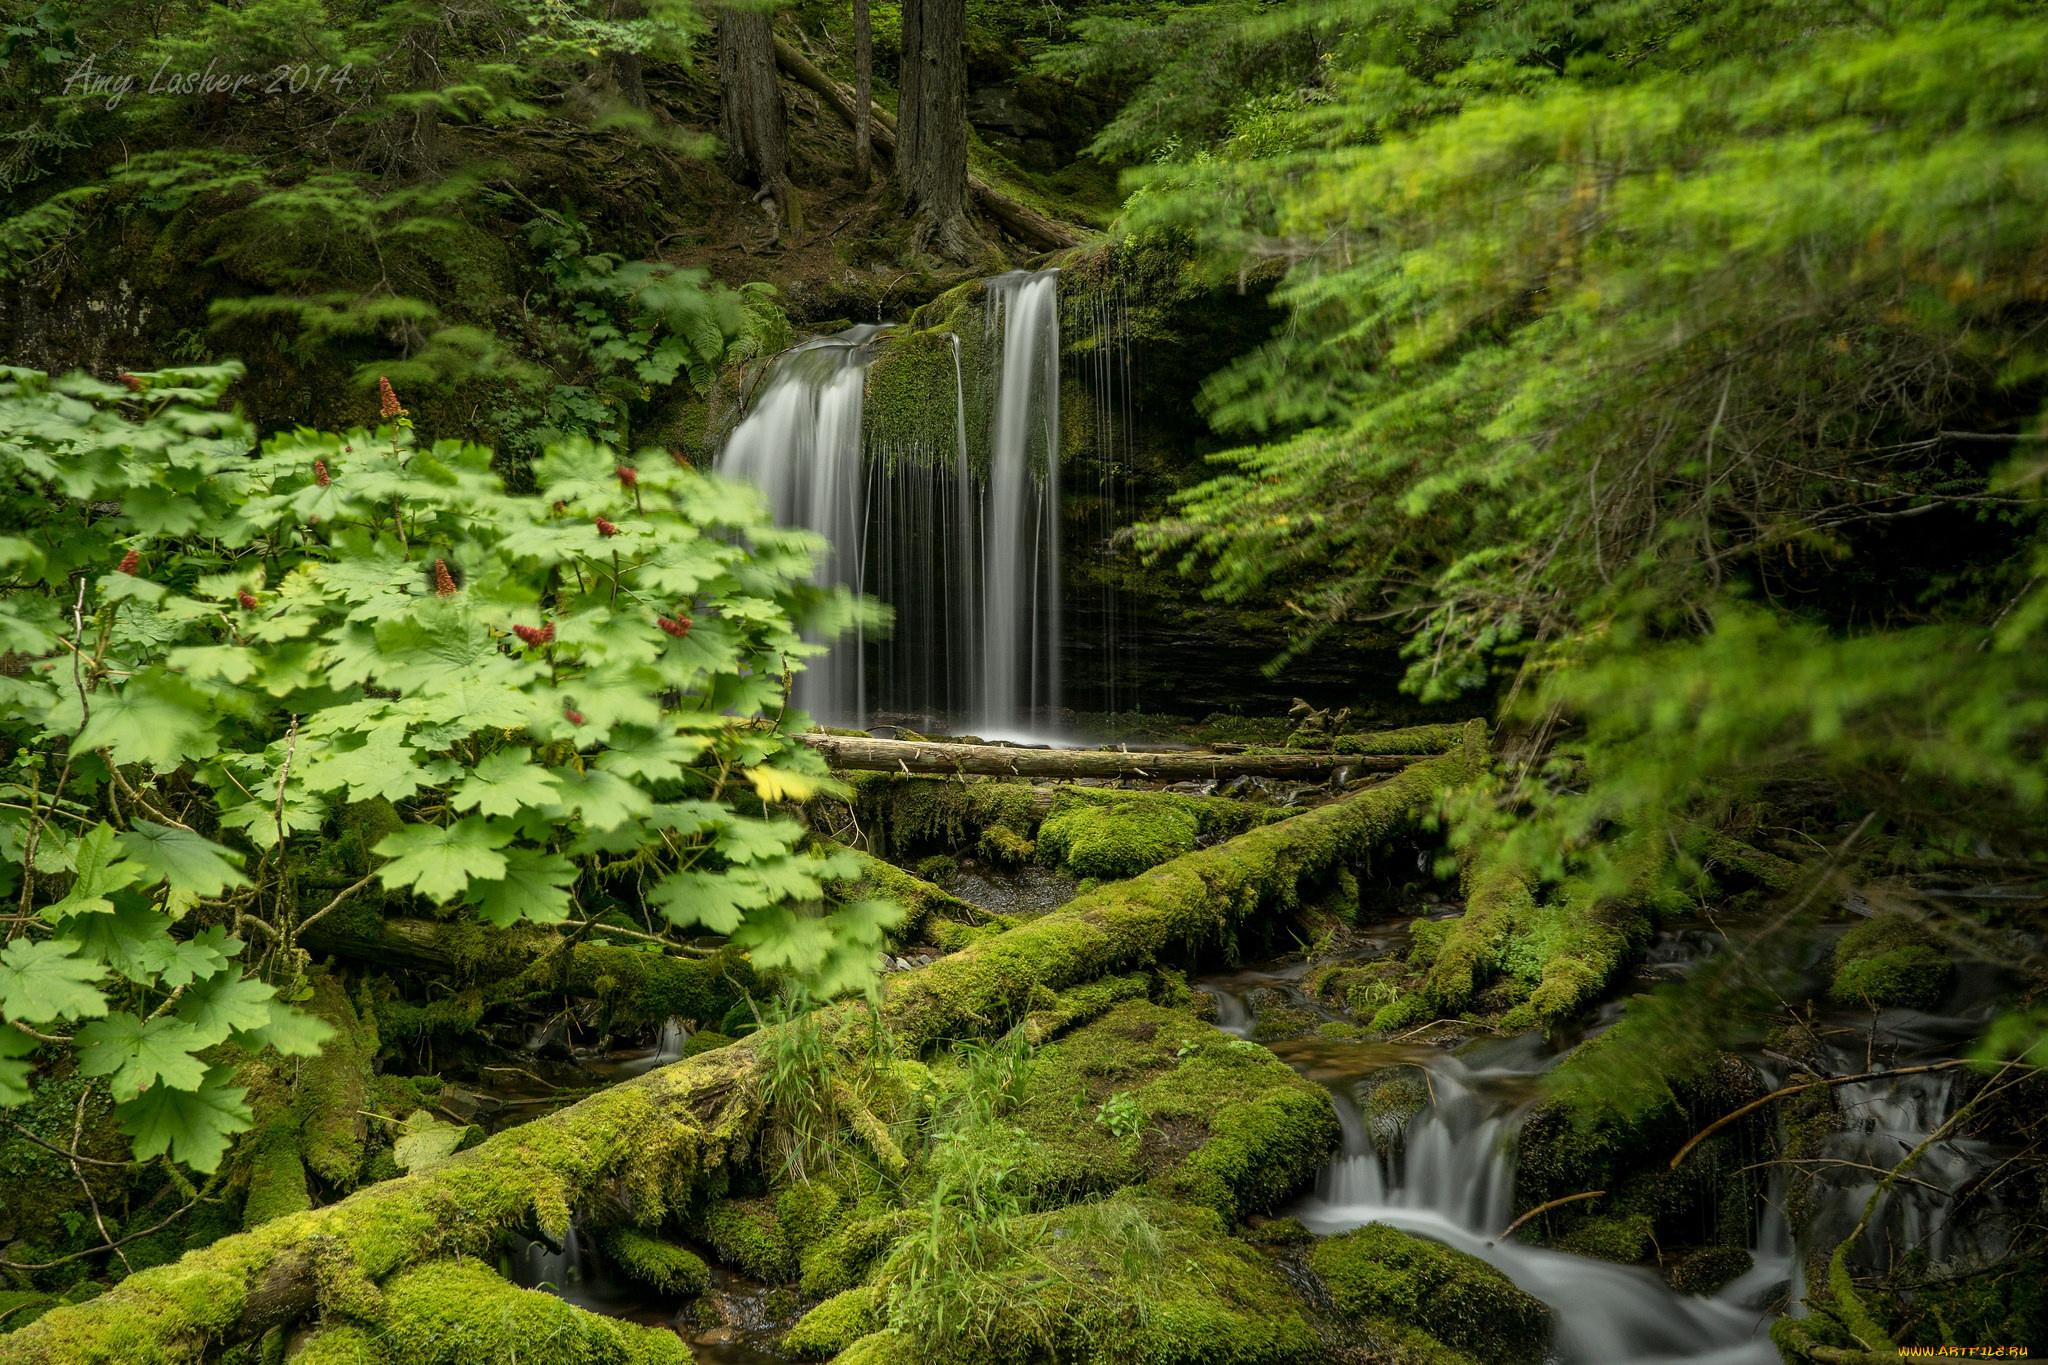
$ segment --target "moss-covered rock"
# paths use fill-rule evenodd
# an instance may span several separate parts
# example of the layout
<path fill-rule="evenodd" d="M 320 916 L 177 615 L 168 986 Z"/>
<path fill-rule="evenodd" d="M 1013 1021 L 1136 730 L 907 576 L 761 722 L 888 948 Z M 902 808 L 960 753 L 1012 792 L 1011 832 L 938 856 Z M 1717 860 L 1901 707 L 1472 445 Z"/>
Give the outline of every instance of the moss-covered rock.
<path fill-rule="evenodd" d="M 280 1117 L 267 1124 L 259 1136 L 250 1168 L 250 1184 L 243 1212 L 243 1227 L 253 1228 L 279 1217 L 312 1208 L 296 1125 Z"/>
<path fill-rule="evenodd" d="M 702 1234 L 720 1262 L 751 1277 L 776 1284 L 796 1280 L 801 1272 L 800 1258 L 778 1216 L 777 1201 L 772 1196 L 747 1199 L 719 1199 L 705 1213 Z"/>
<path fill-rule="evenodd" d="M 1328 1096 L 1264 1050 L 1174 1010 L 1132 999 L 1038 1052 L 1031 1066 L 1024 1096 L 1016 1112 L 985 1136 L 990 1158 L 1013 1164 L 1016 1184 L 1042 1203 L 1058 1203 L 1144 1183 L 1179 1201 L 1204 1205 L 1233 1221 L 1275 1205 L 1307 1182 L 1335 1144 L 1339 1130 Z M 1104 1103 L 1117 1096 L 1134 1121 L 1119 1125 L 1098 1117 Z"/>
<path fill-rule="evenodd" d="M 688 1249 L 628 1226 L 620 1225 L 606 1230 L 600 1240 L 601 1249 L 612 1264 L 633 1281 L 667 1295 L 684 1296 L 700 1293 L 709 1283 L 709 1269 L 701 1258 Z"/>
<path fill-rule="evenodd" d="M 1678 1292 L 1699 1295 L 1712 1295 L 1748 1271 L 1754 1266 L 1754 1258 L 1748 1250 L 1734 1247 L 1710 1247 L 1698 1249 L 1680 1258 L 1666 1270 L 1666 1280 Z"/>
<path fill-rule="evenodd" d="M 1839 1004 L 1932 1009 L 1946 992 L 1954 974 L 1953 962 L 1939 943 L 1908 915 L 1895 912 L 1877 916 L 1852 928 L 1836 945 L 1831 995 Z"/>
<path fill-rule="evenodd" d="M 924 1215 L 915 1211 L 893 1211 L 879 1216 L 854 1219 L 808 1248 L 802 1255 L 800 1288 L 805 1295 L 814 1297 L 837 1295 L 862 1283 L 885 1251 L 895 1242 L 924 1224 Z"/>
<path fill-rule="evenodd" d="M 1039 853 L 1045 860 L 1076 876 L 1112 880 L 1132 876 L 1195 849 L 1199 825 L 1192 813 L 1169 806 L 1133 803 L 1109 804 L 1078 803 L 1048 818 L 1039 830 Z"/>
<path fill-rule="evenodd" d="M 834 1365 L 918 1365 L 926 1359 L 907 1335 L 892 1329 L 883 1329 L 856 1340 L 834 1358 Z"/>
<path fill-rule="evenodd" d="M 1407 1124 L 1431 1099 L 1423 1071 L 1410 1065 L 1370 1076 L 1361 1087 L 1361 1112 L 1368 1134 L 1377 1150 L 1387 1151 L 1400 1143 Z"/>
<path fill-rule="evenodd" d="M 375 1358 L 383 1365 L 492 1365 L 516 1359 L 526 1365 L 690 1365 L 691 1353 L 671 1331 L 641 1326 L 581 1310 L 552 1295 L 513 1286 L 477 1261 L 431 1263 L 398 1276 L 384 1286 Z"/>
<path fill-rule="evenodd" d="M 866 1286 L 858 1286 L 830 1297 L 806 1314 L 783 1338 L 782 1349 L 787 1353 L 806 1359 L 825 1359 L 838 1354 L 859 1339 L 883 1326 L 875 1309 L 873 1290 Z"/>
<path fill-rule="evenodd" d="M 1616 1216 L 1585 1217 L 1553 1243 L 1560 1249 L 1595 1258 L 1625 1264 L 1634 1264 L 1643 1260 L 1652 1246 L 1653 1220 L 1649 1213 L 1640 1211 Z"/>
<path fill-rule="evenodd" d="M 957 1365 L 1018 1365 L 1050 1359 L 1178 1365 L 1302 1365 L 1316 1358 L 1317 1342 L 1286 1282 L 1257 1252 L 1227 1235 L 1213 1211 L 1152 1199 L 1122 1196 L 1016 1220 L 999 1232 L 1000 1244 L 975 1246 L 962 1231 L 959 1247 L 939 1253 L 947 1275 L 916 1294 L 907 1279 L 915 1258 L 893 1257 L 877 1289 L 890 1300 L 892 1323 L 912 1338 L 922 1359 Z"/>
<path fill-rule="evenodd" d="M 1321 1241 L 1310 1254 L 1310 1263 L 1327 1287 L 1333 1304 L 1349 1318 L 1397 1323 L 1421 1329 L 1438 1340 L 1491 1365 L 1542 1360 L 1551 1328 L 1549 1310 L 1479 1258 L 1383 1225 L 1373 1224 Z"/>

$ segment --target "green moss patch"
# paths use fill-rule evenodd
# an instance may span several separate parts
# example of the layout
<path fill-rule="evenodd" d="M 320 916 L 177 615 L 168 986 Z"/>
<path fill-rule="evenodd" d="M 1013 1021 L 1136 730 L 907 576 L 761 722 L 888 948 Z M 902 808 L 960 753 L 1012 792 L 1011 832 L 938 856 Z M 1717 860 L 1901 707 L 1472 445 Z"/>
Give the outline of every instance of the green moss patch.
<path fill-rule="evenodd" d="M 873 1290 L 866 1286 L 858 1286 L 832 1296 L 806 1314 L 784 1337 L 781 1348 L 788 1353 L 806 1359 L 825 1359 L 833 1356 L 883 1325 L 875 1311 Z"/>
<path fill-rule="evenodd" d="M 626 1226 L 617 1226 L 604 1231 L 600 1244 L 607 1258 L 625 1275 L 636 1282 L 668 1295 L 685 1296 L 700 1293 L 709 1283 L 709 1270 L 703 1260 L 690 1250 Z"/>
<path fill-rule="evenodd" d="M 516 1288 L 476 1261 L 433 1263 L 402 1274 L 385 1286 L 376 1358 L 388 1365 L 476 1365 L 515 1360 L 528 1365 L 690 1365 L 691 1353 L 673 1333 L 588 1313 L 550 1294 Z"/>
<path fill-rule="evenodd" d="M 1338 1139 L 1338 1125 L 1327 1095 L 1265 1051 L 1177 1011 L 1134 999 L 1039 1051 L 1032 1062 L 1022 1104 L 986 1137 L 990 1159 L 1013 1163 L 1018 1186 L 1042 1204 L 1061 1203 L 1145 1182 L 1178 1200 L 1203 1205 L 1232 1220 L 1269 1208 L 1308 1181 Z"/>
<path fill-rule="evenodd" d="M 1550 1310 L 1478 1258 L 1383 1225 L 1371 1224 L 1320 1242 L 1310 1254 L 1310 1264 L 1323 1279 L 1338 1310 L 1352 1319 L 1379 1320 L 1421 1329 L 1442 1342 L 1491 1365 L 1542 1360 L 1549 1340 Z"/>
<path fill-rule="evenodd" d="M 1829 993 L 1839 1004 L 1930 1009 L 1940 1002 L 1954 976 L 1952 959 L 1932 936 L 1911 918 L 1897 912 L 1880 915 L 1851 929 L 1838 943 L 1834 955 L 1834 976 Z"/>

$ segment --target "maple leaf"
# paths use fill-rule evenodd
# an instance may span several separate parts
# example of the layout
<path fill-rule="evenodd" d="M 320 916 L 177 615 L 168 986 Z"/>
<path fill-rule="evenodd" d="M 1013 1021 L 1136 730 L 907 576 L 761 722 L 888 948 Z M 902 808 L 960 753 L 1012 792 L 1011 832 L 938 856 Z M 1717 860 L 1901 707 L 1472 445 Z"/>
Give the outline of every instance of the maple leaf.
<path fill-rule="evenodd" d="M 130 677 L 118 690 L 93 694 L 89 717 L 69 749 L 73 755 L 107 748 L 116 764 L 146 763 L 160 770 L 172 768 L 188 759 L 211 757 L 218 749 L 219 730 L 212 700 L 182 677 L 153 666 Z M 52 716 L 52 729 L 68 729 L 62 716 Z"/>
<path fill-rule="evenodd" d="M 233 1135 L 253 1127 L 253 1114 L 243 1101 L 247 1091 L 224 1084 L 232 1073 L 226 1065 L 210 1068 L 198 1089 L 184 1090 L 165 1085 L 152 1087 L 134 1099 L 116 1106 L 115 1115 L 123 1131 L 131 1135 L 134 1155 L 143 1161 L 168 1152 L 176 1159 L 198 1171 L 210 1173 L 218 1167 Z"/>
<path fill-rule="evenodd" d="M 517 847 L 506 850 L 507 872 L 497 881 L 470 881 L 465 900 L 476 905 L 481 916 L 496 927 L 505 928 L 521 920 L 542 924 L 558 924 L 568 916 L 572 904 L 566 888 L 575 883 L 578 868 L 565 857 L 537 849 Z"/>
<path fill-rule="evenodd" d="M 741 884 L 726 876 L 690 870 L 669 873 L 647 895 L 647 902 L 677 927 L 701 925 L 711 933 L 730 934 L 739 926 L 748 911 L 767 904 L 769 899 L 759 887 Z"/>
<path fill-rule="evenodd" d="M 483 816 L 511 816 L 524 808 L 550 805 L 557 797 L 561 784 L 555 772 L 529 761 L 531 751 L 522 747 L 500 749 L 485 757 L 451 795 L 451 805 L 458 810 L 478 809 Z"/>
<path fill-rule="evenodd" d="M 113 908 L 108 893 L 134 883 L 140 871 L 130 863 L 117 861 L 120 851 L 118 834 L 103 820 L 75 842 L 68 851 L 71 868 L 76 874 L 72 886 L 62 899 L 44 908 L 40 913 L 48 923 L 61 924 L 75 916 L 106 913 Z"/>
<path fill-rule="evenodd" d="M 18 938 L 0 950 L 0 1016 L 11 1022 L 17 1020 L 35 1022 L 60 1018 L 103 1017 L 107 1008 L 105 996 L 91 985 L 105 975 L 102 964 L 77 957 L 77 945 L 67 941 Z"/>
<path fill-rule="evenodd" d="M 380 870 L 381 881 L 392 890 L 410 886 L 417 894 L 442 904 L 462 893 L 472 878 L 489 881 L 504 878 L 508 862 L 497 850 L 511 841 L 512 833 L 476 817 L 467 817 L 446 829 L 428 825 L 410 825 L 384 837 L 372 851 L 393 860 Z"/>
<path fill-rule="evenodd" d="M 207 1066 L 192 1054 L 203 1045 L 196 1030 L 176 1018 L 155 1018 L 146 1022 L 132 1013 L 118 1012 L 82 1027 L 76 1035 L 82 1074 L 93 1077 L 112 1076 L 109 1085 L 116 1102 L 129 1100 L 158 1082 L 183 1090 L 196 1090 L 205 1078 Z"/>
<path fill-rule="evenodd" d="M 215 897 L 230 887 L 248 886 L 250 881 L 236 867 L 242 856 L 211 842 L 191 830 L 174 828 L 138 818 L 131 820 L 131 830 L 118 836 L 130 864 L 140 869 L 142 886 L 165 880 L 173 893 Z"/>
<path fill-rule="evenodd" d="M 178 1003 L 177 1017 L 189 1025 L 202 1040 L 200 1046 L 210 1046 L 225 1039 L 232 1033 L 263 1028 L 270 1023 L 270 1002 L 276 993 L 274 986 L 244 975 L 238 966 L 231 964 L 226 969 L 189 987 Z"/>
<path fill-rule="evenodd" d="M 558 771 L 561 789 L 554 810 L 577 812 L 586 830 L 600 833 L 615 828 L 630 819 L 651 812 L 653 801 L 641 788 L 610 772 L 597 770 L 579 773 L 570 768 Z"/>
<path fill-rule="evenodd" d="M 293 1007 L 281 1000 L 274 998 L 266 1002 L 270 1020 L 265 1025 L 251 1029 L 237 1030 L 232 1036 L 237 1045 L 256 1053 L 269 1046 L 283 1055 L 309 1057 L 317 1055 L 323 1046 L 335 1033 L 334 1027 L 319 1017 Z"/>

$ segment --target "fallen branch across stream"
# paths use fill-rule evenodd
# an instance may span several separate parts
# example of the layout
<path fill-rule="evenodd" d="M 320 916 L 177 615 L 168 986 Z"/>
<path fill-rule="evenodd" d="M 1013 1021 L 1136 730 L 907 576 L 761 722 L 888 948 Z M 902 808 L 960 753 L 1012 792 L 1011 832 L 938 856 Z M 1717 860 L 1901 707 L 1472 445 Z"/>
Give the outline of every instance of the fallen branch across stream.
<path fill-rule="evenodd" d="M 1324 782 L 1343 766 L 1358 772 L 1397 772 L 1430 756 L 1425 754 L 1347 754 L 1315 753 L 1223 754 L 1196 752 L 1128 752 L 1120 750 L 1064 750 L 848 737 L 826 734 L 805 734 L 802 739 L 836 769 L 924 774 L 965 774 L 1035 778 L 1132 778 L 1166 780 L 1203 780 L 1250 776 L 1309 782 Z"/>
<path fill-rule="evenodd" d="M 599 1197 L 630 1200 L 642 1222 L 657 1222 L 754 1139 L 762 1114 L 760 1072 L 779 1027 L 606 1089 L 566 1109 L 504 1131 L 426 1171 L 376 1183 L 334 1204 L 284 1216 L 128 1278 L 89 1302 L 61 1307 L 0 1341 L 0 1362 L 65 1365 L 81 1362 L 194 1362 L 298 1321 L 319 1309 L 372 1311 L 380 1282 L 417 1263 L 460 1255 L 494 1255 L 501 1234 L 527 1229 L 562 1238 L 573 1211 Z M 1435 809 L 1442 791 L 1474 780 L 1487 764 L 1483 723 L 1473 722 L 1462 749 L 1415 765 L 1378 785 L 1084 894 L 1057 910 L 885 983 L 880 1018 L 905 1052 L 1027 1020 L 1035 997 L 1150 965 L 1162 953 L 1226 940 L 1259 914 L 1284 911 Z M 822 1012 L 821 1028 L 864 1029 L 866 1008 L 843 1005 Z"/>
<path fill-rule="evenodd" d="M 1695 1147 L 1717 1132 L 1746 1115 L 1779 1099 L 1817 1088 L 1944 1070 L 1971 1064 L 1966 1060 L 1958 1059 L 1931 1064 L 1907 1067 L 1889 1071 L 1877 1071 L 1837 1077 L 1821 1078 L 1780 1088 L 1723 1116 L 1694 1135 L 1671 1159 L 1669 1168 L 1675 1170 Z"/>

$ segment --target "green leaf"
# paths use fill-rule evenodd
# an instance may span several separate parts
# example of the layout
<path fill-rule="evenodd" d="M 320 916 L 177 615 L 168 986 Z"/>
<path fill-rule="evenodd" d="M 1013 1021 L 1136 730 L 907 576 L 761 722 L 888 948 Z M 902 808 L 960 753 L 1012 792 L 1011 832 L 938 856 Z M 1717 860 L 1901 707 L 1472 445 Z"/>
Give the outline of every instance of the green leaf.
<path fill-rule="evenodd" d="M 714 846 L 720 856 L 735 864 L 744 864 L 786 854 L 802 835 L 802 827 L 789 820 L 762 821 L 743 817 L 735 817 L 730 825 L 720 832 Z"/>
<path fill-rule="evenodd" d="M 577 869 L 570 860 L 543 850 L 520 847 L 506 851 L 507 872 L 502 879 L 490 882 L 471 882 L 465 899 L 477 905 L 481 917 L 503 929 L 523 919 L 540 924 L 557 924 L 566 918 L 572 905 L 567 889 L 577 878 Z"/>
<path fill-rule="evenodd" d="M 73 885 L 62 899 L 39 912 L 50 924 L 61 924 L 75 916 L 105 913 L 113 908 L 106 894 L 134 882 L 140 870 L 128 863 L 114 861 L 120 851 L 119 837 L 110 825 L 103 821 L 78 840 L 69 850 L 71 863 L 76 875 Z"/>
<path fill-rule="evenodd" d="M 133 831 L 119 835 L 119 841 L 130 862 L 143 872 L 143 886 L 166 880 L 173 895 L 217 896 L 230 887 L 248 886 L 248 879 L 234 866 L 241 861 L 241 856 L 189 830 L 163 826 L 139 818 L 132 821 Z"/>
<path fill-rule="evenodd" d="M 489 754 L 451 795 L 451 804 L 458 810 L 478 809 L 483 816 L 511 816 L 524 808 L 548 806 L 556 800 L 559 784 L 556 774 L 547 768 L 529 762 L 530 750 L 523 748 L 508 748 Z"/>
<path fill-rule="evenodd" d="M 596 768 L 628 778 L 653 783 L 678 779 L 688 765 L 695 762 L 709 747 L 709 741 L 698 737 L 664 733 L 650 734 L 622 726 L 611 738 L 611 747 L 595 760 Z"/>
<path fill-rule="evenodd" d="M 383 838 L 372 851 L 393 860 L 382 868 L 379 876 L 388 888 L 412 887 L 416 893 L 440 904 L 460 895 L 472 879 L 496 880 L 506 876 L 506 857 L 495 851 L 511 841 L 512 833 L 476 817 L 467 817 L 446 830 L 429 825 L 410 825 Z"/>
<path fill-rule="evenodd" d="M 104 963 L 129 981 L 144 985 L 181 961 L 170 932 L 172 920 L 136 894 L 122 891 L 113 898 L 106 913 L 77 917 L 66 925 L 62 941 L 76 943 L 80 958 Z"/>
<path fill-rule="evenodd" d="M 758 887 L 739 884 L 726 876 L 689 870 L 669 873 L 648 895 L 648 902 L 677 927 L 701 925 L 711 933 L 730 934 L 739 925 L 748 910 L 766 905 L 770 898 Z"/>
<path fill-rule="evenodd" d="M 91 694 L 87 721 L 70 748 L 73 755 L 106 748 L 116 764 L 147 764 L 161 771 L 174 768 L 188 759 L 208 758 L 218 751 L 219 725 L 211 699 L 183 678 L 154 667 L 130 677 L 120 689 Z M 52 728 L 65 729 L 62 707 L 58 716 L 52 716 Z"/>
<path fill-rule="evenodd" d="M 76 945 L 66 941 L 17 939 L 0 951 L 0 1013 L 7 1020 L 43 1021 L 52 1019 L 97 1017 L 106 1014 L 106 999 L 92 984 L 105 975 L 102 965 L 76 956 Z"/>
<path fill-rule="evenodd" d="M 283 1055 L 308 1057 L 317 1055 L 323 1046 L 335 1033 L 334 1027 L 319 1017 L 293 1007 L 279 999 L 274 998 L 267 1002 L 269 1021 L 259 1028 L 237 1031 L 233 1036 L 236 1044 L 252 1052 L 259 1052 L 268 1046 Z"/>
<path fill-rule="evenodd" d="M 347 800 L 357 802 L 379 797 L 391 801 L 405 800 L 422 787 L 424 776 L 419 770 L 418 753 L 407 745 L 404 726 L 387 724 L 371 732 L 363 745 L 350 749 L 328 748 L 317 761 L 307 766 L 303 780 L 309 790 L 322 791 L 347 786 Z"/>
<path fill-rule="evenodd" d="M 33 1095 L 28 1083 L 33 1070 L 32 1064 L 18 1059 L 31 1056 L 39 1046 L 38 1042 L 11 1026 L 0 1027 L 0 1107 L 12 1107 L 27 1102 Z"/>
<path fill-rule="evenodd" d="M 111 1076 L 110 1088 L 117 1102 L 130 1100 L 158 1082 L 183 1090 L 196 1090 L 203 1082 L 208 1068 L 193 1053 L 203 1045 L 191 1026 L 175 1018 L 156 1018 L 146 1022 L 130 1012 L 118 1012 L 80 1028 L 75 1039 L 80 1051 L 80 1073 L 90 1077 Z"/>
<path fill-rule="evenodd" d="M 444 1161 L 456 1151 L 467 1133 L 467 1127 L 443 1122 L 427 1110 L 417 1109 L 405 1120 L 393 1144 L 393 1160 L 401 1168 L 411 1173 L 425 1170 Z"/>
<path fill-rule="evenodd" d="M 230 968 L 189 987 L 179 1002 L 177 1016 L 191 1027 L 203 1040 L 200 1046 L 210 1046 L 225 1039 L 234 1032 L 254 1030 L 267 1027 L 271 1019 L 269 1004 L 275 994 L 274 986 L 247 976 L 237 967 Z"/>
<path fill-rule="evenodd" d="M 134 1155 L 143 1161 L 168 1152 L 176 1159 L 198 1171 L 210 1173 L 218 1167 L 233 1135 L 253 1127 L 253 1114 L 243 1101 L 247 1091 L 224 1084 L 232 1073 L 226 1066 L 211 1067 L 198 1090 L 183 1090 L 168 1086 L 154 1086 L 134 1099 L 117 1106 L 114 1112 L 122 1130 L 132 1137 Z"/>
<path fill-rule="evenodd" d="M 558 772 L 561 790 L 556 809 L 578 812 L 586 829 L 597 832 L 610 830 L 637 816 L 646 814 L 653 809 L 652 799 L 637 786 L 609 772 L 593 771 L 577 773 L 569 768 Z"/>

